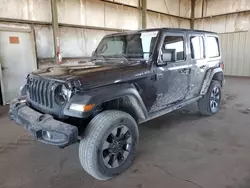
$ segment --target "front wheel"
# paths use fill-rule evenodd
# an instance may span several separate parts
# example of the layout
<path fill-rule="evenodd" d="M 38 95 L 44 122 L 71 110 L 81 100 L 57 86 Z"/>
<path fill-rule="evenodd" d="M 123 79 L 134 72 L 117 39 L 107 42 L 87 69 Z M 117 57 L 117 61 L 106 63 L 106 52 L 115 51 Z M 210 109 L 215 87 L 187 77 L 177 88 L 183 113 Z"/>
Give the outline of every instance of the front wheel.
<path fill-rule="evenodd" d="M 217 81 L 213 80 L 207 92 L 203 97 L 203 98 L 198 101 L 198 104 L 199 110 L 202 115 L 209 116 L 215 114 L 220 110 L 221 106 L 221 84 Z"/>
<path fill-rule="evenodd" d="M 134 158 L 138 143 L 139 135 L 137 124 L 133 118 L 133 117 L 126 113 L 121 111 L 112 110 L 108 110 L 101 113 L 94 117 L 91 121 L 86 129 L 82 139 L 79 146 L 79 157 L 82 167 L 91 175 L 96 178 L 100 180 L 106 180 L 114 177 L 122 173 L 130 167 Z"/>

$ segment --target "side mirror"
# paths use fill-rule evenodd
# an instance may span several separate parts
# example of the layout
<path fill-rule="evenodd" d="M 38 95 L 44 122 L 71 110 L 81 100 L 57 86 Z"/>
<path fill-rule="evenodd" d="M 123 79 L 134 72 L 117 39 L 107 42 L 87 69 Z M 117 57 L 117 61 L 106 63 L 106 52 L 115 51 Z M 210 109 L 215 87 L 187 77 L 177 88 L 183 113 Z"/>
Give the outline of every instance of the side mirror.
<path fill-rule="evenodd" d="M 163 49 L 161 53 L 161 59 L 158 63 L 159 66 L 162 66 L 167 65 L 168 62 L 175 62 L 176 60 L 176 50 L 174 49 Z"/>
<path fill-rule="evenodd" d="M 166 63 L 169 62 L 175 62 L 176 60 L 176 54 L 177 56 L 176 51 L 176 49 L 165 49 L 163 50 L 162 51 L 162 61 Z"/>
<path fill-rule="evenodd" d="M 170 52 L 164 52 L 166 53 L 162 53 L 162 61 L 165 62 L 171 62 L 173 58 L 173 54 Z"/>

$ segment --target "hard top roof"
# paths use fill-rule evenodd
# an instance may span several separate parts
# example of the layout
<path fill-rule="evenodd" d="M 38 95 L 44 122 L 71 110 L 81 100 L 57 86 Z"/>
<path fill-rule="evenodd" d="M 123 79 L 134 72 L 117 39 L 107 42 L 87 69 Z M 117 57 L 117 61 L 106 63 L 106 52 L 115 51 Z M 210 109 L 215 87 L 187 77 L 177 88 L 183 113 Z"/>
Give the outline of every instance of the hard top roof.
<path fill-rule="evenodd" d="M 150 29 L 136 30 L 134 30 L 122 32 L 111 34 L 109 35 L 114 35 L 131 34 L 137 32 L 141 32 L 145 31 L 143 32 L 150 31 L 168 31 L 172 32 L 176 31 L 191 32 L 198 32 L 203 33 L 216 34 L 217 36 L 217 33 L 209 31 L 199 30 L 186 29 L 180 28 L 154 28 Z"/>

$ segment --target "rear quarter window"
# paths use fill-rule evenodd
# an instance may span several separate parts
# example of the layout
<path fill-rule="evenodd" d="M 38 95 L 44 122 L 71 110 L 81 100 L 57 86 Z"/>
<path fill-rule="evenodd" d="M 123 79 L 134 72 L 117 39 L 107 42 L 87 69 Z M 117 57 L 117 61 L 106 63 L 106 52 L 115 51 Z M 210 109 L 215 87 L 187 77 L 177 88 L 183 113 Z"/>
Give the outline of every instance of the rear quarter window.
<path fill-rule="evenodd" d="M 206 40 L 207 57 L 209 58 L 213 58 L 218 57 L 220 56 L 219 41 L 217 37 L 209 36 L 208 36 Z"/>
<path fill-rule="evenodd" d="M 203 59 L 205 57 L 204 46 L 204 41 L 202 36 L 193 36 L 190 38 L 191 50 L 191 58 L 194 59 Z"/>

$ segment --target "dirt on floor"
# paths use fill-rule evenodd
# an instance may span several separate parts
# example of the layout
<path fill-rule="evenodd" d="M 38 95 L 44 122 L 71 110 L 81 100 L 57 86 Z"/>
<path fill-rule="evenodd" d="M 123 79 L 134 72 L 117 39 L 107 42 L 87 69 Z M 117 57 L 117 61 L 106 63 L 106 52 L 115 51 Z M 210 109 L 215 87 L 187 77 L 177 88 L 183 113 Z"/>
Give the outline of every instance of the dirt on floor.
<path fill-rule="evenodd" d="M 143 124 L 139 126 L 140 134 L 140 142 L 135 161 L 131 168 L 120 176 L 112 180 L 106 181 L 100 181 L 96 180 L 83 171 L 80 165 L 78 158 L 78 143 L 62 150 L 56 147 L 45 145 L 32 139 L 24 129 L 12 123 L 7 116 L 8 107 L 0 107 L 0 188 L 61 188 L 75 187 L 90 188 L 153 188 L 167 188 L 250 188 L 250 101 L 249 97 L 250 87 L 250 79 L 234 78 L 227 78 L 224 90 L 223 102 L 221 111 L 213 117 L 201 117 L 197 112 L 196 104 L 190 105 L 189 107 Z"/>

